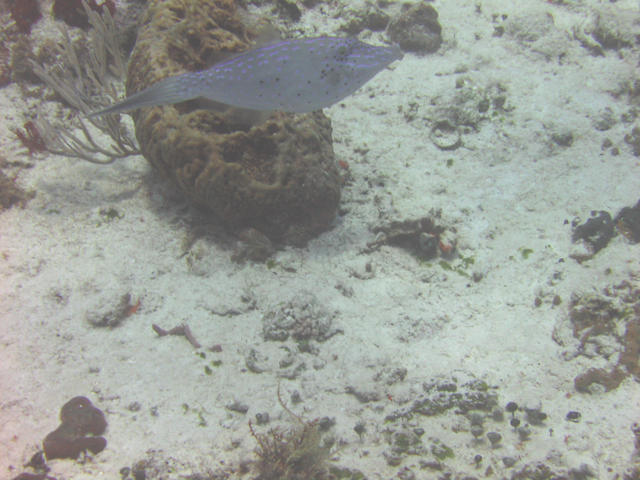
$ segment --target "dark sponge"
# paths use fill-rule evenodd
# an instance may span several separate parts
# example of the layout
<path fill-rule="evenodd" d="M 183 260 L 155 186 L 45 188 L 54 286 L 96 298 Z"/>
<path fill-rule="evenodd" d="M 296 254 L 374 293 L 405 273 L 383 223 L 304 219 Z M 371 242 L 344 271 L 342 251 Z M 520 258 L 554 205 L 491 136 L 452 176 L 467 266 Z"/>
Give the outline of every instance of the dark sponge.
<path fill-rule="evenodd" d="M 61 424 L 57 429 L 47 435 L 44 440 L 43 445 L 45 455 L 48 460 L 56 458 L 67 458 L 76 459 L 83 452 L 88 450 L 95 454 L 103 450 L 107 443 L 105 438 L 100 436 L 106 430 L 107 424 L 103 412 L 94 406 L 87 397 L 79 396 L 73 398 L 62 407 L 60 413 Z M 90 434 L 96 436 L 86 436 Z"/>

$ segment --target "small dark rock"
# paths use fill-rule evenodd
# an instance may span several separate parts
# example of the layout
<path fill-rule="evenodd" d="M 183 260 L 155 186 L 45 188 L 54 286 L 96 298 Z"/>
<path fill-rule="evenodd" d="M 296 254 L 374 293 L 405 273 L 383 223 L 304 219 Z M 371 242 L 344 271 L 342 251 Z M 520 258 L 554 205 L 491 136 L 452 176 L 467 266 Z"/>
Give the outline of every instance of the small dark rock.
<path fill-rule="evenodd" d="M 567 147 L 572 145 L 573 141 L 573 134 L 570 132 L 561 132 L 552 134 L 552 139 L 557 145 Z"/>
<path fill-rule="evenodd" d="M 525 408 L 525 412 L 527 421 L 532 425 L 536 426 L 541 425 L 547 417 L 547 414 L 543 412 L 539 409 L 529 409 Z"/>
<path fill-rule="evenodd" d="M 421 257 L 429 259 L 434 258 L 438 255 L 439 241 L 438 237 L 434 235 L 427 233 L 423 232 L 418 235 L 418 248 Z"/>
<path fill-rule="evenodd" d="M 569 411 L 566 416 L 566 420 L 569 421 L 574 422 L 576 423 L 580 421 L 581 417 L 581 413 L 576 411 Z"/>
<path fill-rule="evenodd" d="M 236 401 L 231 404 L 227 405 L 226 409 L 233 411 L 243 414 L 247 413 L 249 409 L 249 406 L 241 402 L 237 401 Z"/>
<path fill-rule="evenodd" d="M 593 211 L 591 217 L 584 223 L 580 225 L 575 225 L 572 234 L 572 243 L 583 241 L 591 256 L 595 254 L 606 246 L 615 234 L 614 227 L 614 223 L 609 213 L 605 211 Z"/>
<path fill-rule="evenodd" d="M 525 441 L 528 440 L 531 434 L 531 430 L 527 427 L 526 426 L 522 426 L 516 429 L 519 437 L 521 441 Z"/>
<path fill-rule="evenodd" d="M 276 3 L 279 12 L 295 22 L 299 21 L 302 15 L 302 13 L 294 1 L 288 0 L 278 0 Z"/>
<path fill-rule="evenodd" d="M 502 409 L 498 407 L 497 407 L 492 410 L 490 416 L 494 421 L 499 422 L 504 420 L 504 415 Z"/>
<path fill-rule="evenodd" d="M 469 420 L 471 424 L 471 425 L 475 425 L 482 426 L 485 417 L 482 414 L 474 412 L 469 415 Z"/>
<path fill-rule="evenodd" d="M 335 418 L 331 418 L 326 416 L 317 420 L 317 426 L 319 431 L 324 432 L 328 431 L 331 428 L 336 424 L 336 422 Z"/>
<path fill-rule="evenodd" d="M 261 425 L 263 425 L 269 423 L 270 419 L 269 413 L 267 412 L 262 413 L 258 412 L 260 413 L 256 413 L 255 417 L 256 419 L 256 424 Z"/>
<path fill-rule="evenodd" d="M 493 432 L 487 432 L 487 437 L 490 442 L 492 447 L 493 447 L 497 446 L 500 442 L 502 438 L 502 437 L 499 433 L 491 431 Z"/>
<path fill-rule="evenodd" d="M 392 19 L 388 27 L 388 33 L 391 40 L 399 45 L 402 50 L 406 51 L 422 53 L 432 53 L 438 50 L 442 42 L 442 28 L 438 21 L 438 14 L 434 7 L 423 1 L 407 9 L 397 17 Z"/>
<path fill-rule="evenodd" d="M 345 387 L 345 392 L 353 395 L 362 403 L 366 403 L 378 401 L 380 399 L 380 395 L 374 391 L 361 391 L 351 386 Z"/>

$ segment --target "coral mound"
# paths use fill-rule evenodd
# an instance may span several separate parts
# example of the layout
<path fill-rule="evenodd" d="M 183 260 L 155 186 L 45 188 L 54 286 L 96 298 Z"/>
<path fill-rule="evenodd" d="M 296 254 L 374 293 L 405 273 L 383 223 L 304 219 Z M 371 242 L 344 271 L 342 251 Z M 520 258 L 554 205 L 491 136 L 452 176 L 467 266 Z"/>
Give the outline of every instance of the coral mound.
<path fill-rule="evenodd" d="M 340 197 L 340 180 L 333 153 L 330 120 L 320 112 L 302 115 L 274 113 L 266 119 L 254 119 L 247 113 L 220 106 L 215 110 L 205 110 L 195 101 L 180 104 L 142 109 L 134 115 L 136 132 L 143 154 L 149 162 L 178 184 L 182 191 L 197 204 L 206 208 L 232 228 L 256 228 L 274 241 L 297 245 L 301 245 L 320 232 L 327 229 L 335 215 Z M 127 89 L 129 95 L 147 87 L 163 78 L 185 72 L 207 68 L 230 54 L 248 50 L 253 33 L 242 22 L 233 1 L 225 0 L 207 0 L 195 3 L 183 0 L 154 0 L 149 3 L 129 65 Z"/>

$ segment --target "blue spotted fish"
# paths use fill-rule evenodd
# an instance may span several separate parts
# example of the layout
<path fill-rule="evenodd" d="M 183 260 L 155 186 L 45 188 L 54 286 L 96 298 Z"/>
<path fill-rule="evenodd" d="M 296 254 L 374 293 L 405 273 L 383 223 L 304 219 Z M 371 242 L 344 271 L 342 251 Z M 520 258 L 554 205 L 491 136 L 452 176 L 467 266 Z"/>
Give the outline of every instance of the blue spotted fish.
<path fill-rule="evenodd" d="M 164 79 L 116 104 L 90 114 L 90 116 L 121 113 L 143 107 L 175 103 L 200 97 L 235 107 L 262 111 L 277 110 L 298 113 L 308 112 L 328 107 L 354 92 L 392 62 L 402 58 L 402 53 L 397 46 L 380 47 L 367 44 L 353 38 L 319 37 L 288 40 L 248 51 L 203 71 L 191 72 Z"/>

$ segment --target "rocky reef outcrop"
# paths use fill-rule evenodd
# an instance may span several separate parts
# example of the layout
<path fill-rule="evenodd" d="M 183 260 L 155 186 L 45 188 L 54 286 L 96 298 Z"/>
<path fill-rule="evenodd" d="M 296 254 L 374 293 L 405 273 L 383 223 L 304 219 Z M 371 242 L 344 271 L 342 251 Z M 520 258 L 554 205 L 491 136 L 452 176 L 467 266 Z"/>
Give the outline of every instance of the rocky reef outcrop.
<path fill-rule="evenodd" d="M 333 152 L 330 120 L 321 112 L 299 115 L 275 112 L 267 116 L 222 106 L 204 108 L 198 100 L 180 104 L 141 109 L 134 114 L 135 130 L 143 155 L 155 167 L 175 182 L 192 201 L 210 211 L 224 223 L 235 229 L 256 228 L 276 242 L 299 245 L 328 228 L 336 213 L 340 197 L 340 179 Z M 166 77 L 207 68 L 230 55 L 250 49 L 252 38 L 256 35 L 232 0 L 151 0 L 143 19 L 129 65 L 127 84 L 128 96 Z"/>

